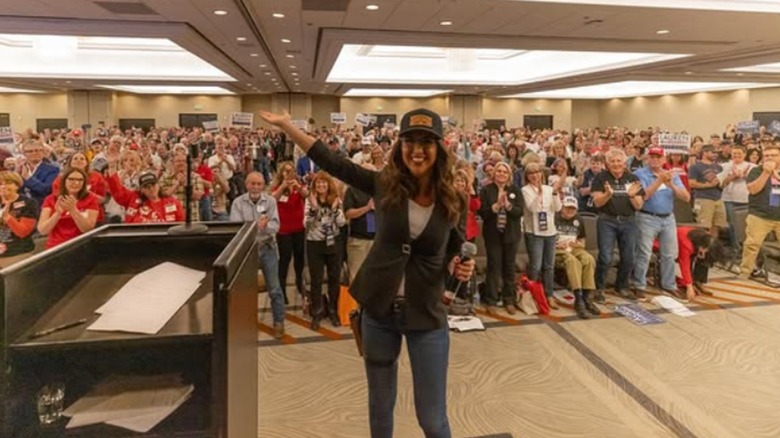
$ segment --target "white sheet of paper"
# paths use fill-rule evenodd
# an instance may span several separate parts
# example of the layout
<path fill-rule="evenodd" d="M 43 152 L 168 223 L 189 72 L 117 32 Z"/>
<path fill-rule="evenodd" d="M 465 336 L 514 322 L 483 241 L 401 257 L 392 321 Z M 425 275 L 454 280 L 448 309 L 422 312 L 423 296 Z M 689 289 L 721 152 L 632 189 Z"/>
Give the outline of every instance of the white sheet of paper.
<path fill-rule="evenodd" d="M 109 301 L 95 311 L 102 315 L 86 329 L 94 331 L 118 331 L 149 334 L 157 334 L 173 316 L 190 298 L 198 289 L 206 276 L 205 272 L 195 270 L 166 261 L 131 278 Z"/>
<path fill-rule="evenodd" d="M 664 296 L 656 296 L 650 301 L 654 304 L 663 308 L 676 315 L 683 317 L 688 317 L 696 315 L 696 313 L 687 308 L 685 305 L 677 301 L 670 297 Z"/>
<path fill-rule="evenodd" d="M 486 330 L 482 322 L 478 317 L 472 316 L 461 316 L 449 315 L 448 318 L 448 324 L 450 329 L 459 332 L 471 331 L 476 330 Z"/>

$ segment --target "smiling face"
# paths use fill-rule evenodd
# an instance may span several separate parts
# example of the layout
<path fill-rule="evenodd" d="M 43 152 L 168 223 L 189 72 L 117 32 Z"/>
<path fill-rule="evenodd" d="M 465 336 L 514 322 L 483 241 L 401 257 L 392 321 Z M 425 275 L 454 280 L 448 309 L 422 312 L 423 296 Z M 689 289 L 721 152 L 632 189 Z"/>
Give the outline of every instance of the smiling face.
<path fill-rule="evenodd" d="M 316 180 L 315 185 L 315 193 L 318 195 L 323 196 L 327 195 L 329 189 L 329 185 L 327 181 L 323 178 L 320 178 Z"/>
<path fill-rule="evenodd" d="M 88 162 L 86 156 L 82 153 L 78 152 L 73 154 L 70 160 L 70 167 L 78 168 L 83 170 L 87 169 Z"/>
<path fill-rule="evenodd" d="M 413 176 L 417 178 L 427 177 L 431 175 L 437 158 L 437 147 L 436 138 L 428 133 L 412 131 L 401 138 L 401 146 L 402 160 Z"/>
<path fill-rule="evenodd" d="M 493 178 L 495 183 L 499 185 L 505 185 L 509 181 L 510 173 L 506 166 L 502 165 L 494 167 L 493 174 Z"/>
<path fill-rule="evenodd" d="M 68 195 L 77 196 L 86 183 L 86 179 L 80 172 L 76 171 L 71 171 L 66 174 L 64 178 L 67 191 Z"/>

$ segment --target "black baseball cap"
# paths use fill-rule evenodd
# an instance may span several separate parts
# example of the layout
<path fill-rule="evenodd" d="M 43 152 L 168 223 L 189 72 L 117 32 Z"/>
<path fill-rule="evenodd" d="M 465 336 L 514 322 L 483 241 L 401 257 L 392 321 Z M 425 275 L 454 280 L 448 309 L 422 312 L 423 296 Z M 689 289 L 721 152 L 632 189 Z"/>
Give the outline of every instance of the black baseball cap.
<path fill-rule="evenodd" d="M 158 182 L 157 177 L 152 173 L 146 172 L 148 173 L 143 173 L 139 178 L 139 186 L 142 187 L 155 184 Z"/>
<path fill-rule="evenodd" d="M 443 130 L 441 118 L 438 114 L 427 109 L 421 108 L 407 112 L 401 120 L 399 136 L 403 136 L 408 133 L 414 131 L 423 131 L 434 135 L 437 139 L 441 139 L 443 136 Z"/>

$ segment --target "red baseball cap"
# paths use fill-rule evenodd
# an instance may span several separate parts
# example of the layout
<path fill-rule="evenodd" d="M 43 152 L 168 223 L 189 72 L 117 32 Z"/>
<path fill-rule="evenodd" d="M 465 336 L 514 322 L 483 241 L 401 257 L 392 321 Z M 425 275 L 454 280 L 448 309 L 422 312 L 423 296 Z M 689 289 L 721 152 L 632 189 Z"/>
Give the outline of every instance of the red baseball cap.
<path fill-rule="evenodd" d="M 650 149 L 649 147 L 647 154 L 650 155 L 655 155 L 664 156 L 665 152 L 663 148 L 659 147 L 651 147 Z"/>

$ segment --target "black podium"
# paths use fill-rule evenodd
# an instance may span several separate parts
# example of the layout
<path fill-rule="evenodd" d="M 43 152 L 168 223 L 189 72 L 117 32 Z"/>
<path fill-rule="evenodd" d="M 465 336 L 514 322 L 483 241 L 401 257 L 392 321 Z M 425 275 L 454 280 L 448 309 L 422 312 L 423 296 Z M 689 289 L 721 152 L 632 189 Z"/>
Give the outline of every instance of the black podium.
<path fill-rule="evenodd" d="M 254 224 L 211 223 L 207 234 L 188 236 L 168 236 L 168 225 L 111 225 L 102 227 L 69 242 L 0 271 L 0 399 L 3 409 L 0 415 L 0 436 L 17 438 L 38 437 L 197 437 L 240 438 L 257 436 L 257 279 L 258 259 Z M 170 416 L 146 434 L 106 425 L 97 425 L 65 430 L 66 418 L 45 426 L 39 426 L 35 394 L 45 385 L 56 381 L 65 385 L 65 408 L 85 394 L 107 376 L 118 374 L 150 375 L 180 372 L 185 381 L 194 385 L 193 395 Z M 98 316 L 94 312 L 136 274 L 165 261 L 208 272 L 206 278 L 191 298 L 156 335 L 89 331 L 85 330 Z M 87 323 L 31 340 L 29 334 L 87 317 Z"/>

